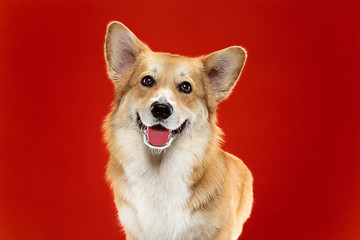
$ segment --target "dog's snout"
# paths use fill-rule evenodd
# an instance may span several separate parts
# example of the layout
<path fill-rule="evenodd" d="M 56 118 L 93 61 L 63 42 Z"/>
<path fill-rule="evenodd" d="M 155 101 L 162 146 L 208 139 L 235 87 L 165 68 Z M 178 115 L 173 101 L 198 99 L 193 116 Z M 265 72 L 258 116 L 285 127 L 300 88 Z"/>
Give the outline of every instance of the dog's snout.
<path fill-rule="evenodd" d="M 165 104 L 157 102 L 154 102 L 151 106 L 151 112 L 154 117 L 161 120 L 166 119 L 170 117 L 173 111 L 173 107 L 169 104 Z"/>

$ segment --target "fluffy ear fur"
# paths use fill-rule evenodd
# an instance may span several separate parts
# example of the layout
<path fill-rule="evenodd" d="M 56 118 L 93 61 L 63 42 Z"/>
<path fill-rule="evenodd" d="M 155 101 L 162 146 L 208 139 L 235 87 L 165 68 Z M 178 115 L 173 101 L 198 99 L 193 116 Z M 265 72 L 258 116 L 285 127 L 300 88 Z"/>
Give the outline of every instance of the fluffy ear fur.
<path fill-rule="evenodd" d="M 203 58 L 203 62 L 205 67 L 206 72 L 211 84 L 213 93 L 217 102 L 219 102 L 227 97 L 231 92 L 231 91 L 238 79 L 245 62 L 246 58 L 246 51 L 242 48 L 238 46 L 234 46 L 213 53 Z"/>
<path fill-rule="evenodd" d="M 108 73 L 111 79 L 115 82 L 119 81 L 125 72 L 134 64 L 135 60 L 139 53 L 148 49 L 148 47 L 139 40 L 126 26 L 119 22 L 113 21 L 108 25 L 105 42 L 105 56 L 107 64 L 108 69 Z"/>

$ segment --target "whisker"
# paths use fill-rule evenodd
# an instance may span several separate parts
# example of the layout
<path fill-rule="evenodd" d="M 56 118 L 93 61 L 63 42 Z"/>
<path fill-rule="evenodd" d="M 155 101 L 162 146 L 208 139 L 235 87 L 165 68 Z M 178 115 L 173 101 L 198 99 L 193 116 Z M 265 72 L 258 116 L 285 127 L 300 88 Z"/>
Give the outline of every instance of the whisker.
<path fill-rule="evenodd" d="M 131 119 L 128 121 L 127 122 L 125 129 L 124 138 L 127 134 L 127 132 L 131 123 L 132 123 L 132 119 Z"/>

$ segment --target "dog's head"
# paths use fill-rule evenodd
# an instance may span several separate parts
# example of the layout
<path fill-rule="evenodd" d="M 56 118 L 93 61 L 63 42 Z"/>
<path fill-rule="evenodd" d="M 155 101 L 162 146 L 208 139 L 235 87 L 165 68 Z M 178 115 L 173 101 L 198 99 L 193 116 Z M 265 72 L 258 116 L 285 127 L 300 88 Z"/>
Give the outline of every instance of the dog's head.
<path fill-rule="evenodd" d="M 200 125 L 209 127 L 216 110 L 216 104 L 229 95 L 239 76 L 244 65 L 247 53 L 240 47 L 234 46 L 211 54 L 207 56 L 196 58 L 190 58 L 164 53 L 153 52 L 143 43 L 127 28 L 119 22 L 113 22 L 108 25 L 105 46 L 105 54 L 109 75 L 115 86 L 115 94 L 114 109 L 110 119 L 112 128 L 120 128 L 136 130 L 143 138 L 144 143 L 151 148 L 160 150 L 169 147 L 180 133 L 184 131 L 190 131 Z"/>

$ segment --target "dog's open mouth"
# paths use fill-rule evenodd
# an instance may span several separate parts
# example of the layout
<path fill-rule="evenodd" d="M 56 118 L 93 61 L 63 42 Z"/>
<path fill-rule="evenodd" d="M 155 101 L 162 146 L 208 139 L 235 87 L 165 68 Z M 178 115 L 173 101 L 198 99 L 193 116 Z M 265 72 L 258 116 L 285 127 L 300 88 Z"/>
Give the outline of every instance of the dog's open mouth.
<path fill-rule="evenodd" d="M 138 124 L 144 135 L 145 139 L 145 143 L 152 147 L 158 147 L 160 148 L 169 146 L 174 138 L 178 134 L 183 130 L 185 126 L 187 121 L 186 120 L 182 123 L 180 127 L 174 130 L 171 130 L 166 128 L 160 124 L 155 125 L 151 126 L 145 126 L 142 122 L 140 117 L 138 113 L 137 118 L 137 120 Z"/>

